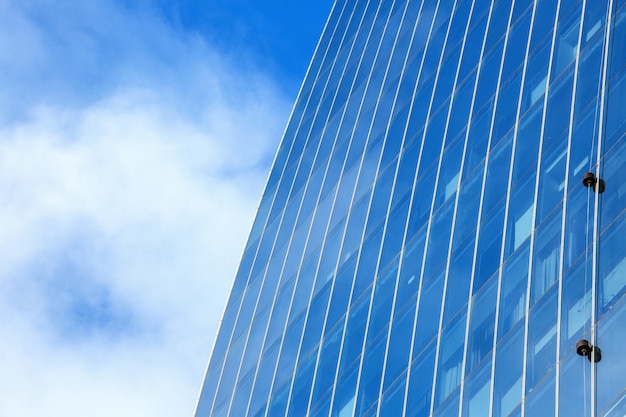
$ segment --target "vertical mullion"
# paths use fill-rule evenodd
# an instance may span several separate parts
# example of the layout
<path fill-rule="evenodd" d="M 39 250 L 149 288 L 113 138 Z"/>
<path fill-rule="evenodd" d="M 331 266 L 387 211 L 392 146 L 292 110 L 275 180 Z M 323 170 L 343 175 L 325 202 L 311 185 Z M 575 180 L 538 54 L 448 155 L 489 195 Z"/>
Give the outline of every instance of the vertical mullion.
<path fill-rule="evenodd" d="M 564 180 L 561 232 L 559 268 L 557 303 L 557 329 L 556 342 L 557 350 L 556 354 L 555 387 L 555 416 L 559 417 L 560 413 L 560 389 L 561 377 L 560 373 L 561 363 L 561 338 L 562 316 L 563 278 L 565 238 L 567 207 L 569 188 L 569 176 L 574 117 L 580 58 L 580 51 L 585 21 L 584 18 L 587 5 L 587 0 L 582 0 L 581 15 L 581 19 L 575 55 L 574 69 L 568 130 L 566 158 Z"/>
<path fill-rule="evenodd" d="M 315 113 L 316 115 L 319 108 L 319 103 L 310 103 L 311 94 L 309 96 L 296 131 L 294 134 L 294 140 L 300 131 L 305 114 L 310 105 L 315 106 Z M 255 373 L 248 401 L 247 408 L 250 408 L 252 397 L 256 384 L 260 362 L 259 362 L 256 367 Z M 337 30 L 340 26 L 340 23 L 346 9 L 347 2 L 345 2 L 341 11 L 341 14 L 337 21 L 337 24 L 330 39 L 334 39 L 337 34 Z M 270 254 L 270 260 L 277 242 L 280 229 L 285 212 L 283 212 L 279 221 L 279 227 L 276 233 Z M 261 353 L 265 347 L 267 334 L 271 321 L 271 315 L 269 315 L 262 344 Z M 258 307 L 267 272 L 267 267 L 266 267 L 263 279 L 264 281 L 259 291 L 255 307 L 255 312 Z M 323 65 L 321 64 L 312 84 L 312 88 L 319 82 L 319 78 Z M 323 60 L 326 61 L 328 54 L 328 50 L 332 42 L 329 41 Z M 294 175 L 290 189 L 289 196 L 293 190 L 293 188 L 295 181 L 295 175 Z M 287 164 L 286 162 L 280 177 L 282 182 Z M 303 148 L 304 150 L 310 138 L 310 130 L 307 135 L 306 142 Z M 303 155 L 300 155 L 298 162 L 298 171 L 303 157 Z M 229 414 L 232 407 L 232 400 L 235 396 L 231 396 L 231 404 L 229 404 Z M 332 58 L 332 67 L 335 64 L 336 56 Z M 276 299 L 277 291 L 272 302 L 272 307 L 274 304 Z M 272 208 L 276 201 L 276 196 L 275 194 L 272 204 Z M 255 257 L 255 261 L 251 268 L 251 272 L 256 262 L 256 254 Z M 293 142 L 290 151 L 290 156 L 293 149 Z M 251 331 L 248 331 L 247 340 L 249 337 Z M 243 362 L 243 355 L 240 363 L 240 367 Z M 238 377 L 241 370 L 239 368 L 238 373 Z M 323 89 L 326 90 L 326 84 Z M 290 160 L 288 156 L 287 161 Z M 329 78 L 330 76 L 330 71 L 329 72 Z"/>
<path fill-rule="evenodd" d="M 480 227 L 482 219 L 487 176 L 489 165 L 491 147 L 495 122 L 495 117 L 497 109 L 499 94 L 509 36 L 515 4 L 515 0 L 513 0 L 511 6 L 507 23 L 507 27 L 502 48 L 502 54 L 494 99 L 494 105 L 491 118 L 487 147 L 487 152 L 483 169 L 483 175 L 476 231 L 475 235 L 474 250 L 472 263 L 471 282 L 473 288 L 477 262 L 477 255 L 480 237 Z M 495 348 L 496 338 L 494 337 L 494 343 L 491 366 L 490 394 L 489 405 L 489 417 L 493 416 L 493 406 L 495 367 L 496 359 Z M 486 42 L 488 34 L 488 28 L 485 39 Z M 496 312 L 499 307 L 496 305 Z"/>
<path fill-rule="evenodd" d="M 356 121 L 352 131 L 348 148 L 342 168 L 342 172 L 333 198 L 333 206 L 328 220 L 322 245 L 324 248 L 329 231 L 339 190 L 339 185 L 343 176 L 349 153 L 352 147 L 356 125 Z M 308 402 L 306 415 L 310 415 L 310 412 L 315 391 L 315 383 L 317 379 L 317 373 L 320 362 L 322 349 L 322 340 L 319 348 L 317 352 L 313 378 L 311 384 L 311 389 Z M 355 79 L 352 84 L 351 91 L 352 91 L 359 71 L 369 44 L 374 26 L 373 23 L 368 33 L 364 49 L 360 58 L 357 71 L 355 74 Z M 327 328 L 327 321 L 335 283 L 333 282 L 330 292 L 322 328 L 322 336 Z M 370 70 L 362 98 L 359 107 L 358 114 L 360 114 L 366 96 L 372 70 Z M 320 254 L 320 259 L 317 266 L 315 274 L 317 276 L 320 266 L 323 254 Z M 343 246 L 343 242 L 345 238 L 345 230 L 347 227 L 348 223 L 347 220 L 344 229 L 340 251 Z M 380 2 L 376 10 L 374 20 L 375 21 L 380 11 L 381 6 Z M 369 7 L 369 0 L 366 8 Z"/>
<path fill-rule="evenodd" d="M 444 42 L 440 55 L 438 63 L 438 69 L 440 68 L 443 58 L 452 22 L 452 15 L 456 7 L 457 0 L 455 0 L 452 9 L 452 11 L 448 25 Z M 436 89 L 439 71 L 437 71 L 434 82 L 428 109 L 426 121 L 424 125 L 426 128 L 432 110 Z M 428 38 L 430 40 L 439 7 L 439 3 L 438 1 L 431 25 Z M 366 335 L 369 325 L 369 317 L 371 313 L 372 302 L 373 302 L 374 291 L 372 289 L 372 294 L 370 302 L 370 310 L 368 313 L 368 324 L 366 327 Z M 364 354 L 366 338 L 363 344 L 361 361 L 359 375 L 359 380 L 360 380 L 362 365 L 364 358 Z M 420 68 L 420 75 L 422 70 L 427 51 L 428 43 L 425 47 Z M 426 135 L 426 129 L 424 129 L 419 159 L 421 159 L 424 143 L 424 139 Z M 433 194 L 433 199 L 431 205 L 431 217 L 432 215 L 432 208 L 434 204 L 434 192 Z M 407 387 L 408 389 L 409 373 L 407 373 Z M 419 170 L 419 162 L 416 171 L 416 177 Z M 423 273 L 423 264 L 422 266 L 422 275 Z M 436 188 L 436 182 L 435 184 L 435 190 Z M 426 255 L 426 249 L 424 253 Z"/>
<path fill-rule="evenodd" d="M 270 384 L 270 394 L 274 393 L 277 375 L 285 339 L 293 305 L 293 301 L 297 288 L 300 275 L 296 274 L 294 287 L 292 293 L 289 304 L 287 316 L 280 339 L 281 341 L 275 367 Z M 323 140 L 331 115 L 329 110 L 325 120 L 315 154 L 313 164 L 312 162 L 308 178 L 310 179 L 315 166 Z M 288 245 L 290 246 L 294 235 L 304 202 L 307 188 L 308 190 L 309 181 L 307 181 L 304 186 L 305 187 L 293 228 Z M 357 2 L 346 25 L 346 31 L 344 32 L 341 44 L 343 44 L 348 34 L 348 30 L 352 21 L 356 8 Z M 350 60 L 351 52 L 356 40 L 356 35 L 351 46 L 350 51 L 341 70 L 341 75 L 343 76 Z M 331 72 L 330 70 L 324 91 L 328 88 L 333 71 L 337 62 L 335 61 L 332 65 Z M 329 108 L 333 108 L 338 94 L 339 90 L 338 87 L 335 91 L 331 104 Z M 283 279 L 284 270 L 289 252 L 287 251 L 280 274 Z M 333 150 L 338 138 L 336 134 L 333 140 Z M 307 235 L 307 242 L 310 235 L 312 222 Z M 278 291 L 274 298 L 273 305 L 276 303 Z M 319 111 L 319 104 L 315 116 L 316 119 Z M 267 416 L 269 411 L 269 406 L 264 414 Z M 321 187 L 318 194 L 318 200 L 322 190 Z M 331 150 L 328 161 L 327 168 L 329 166 Z M 303 251 L 301 262 L 306 252 Z M 325 175 L 329 172 L 326 168 Z M 314 126 L 312 126 L 309 137 Z M 339 77 L 339 81 L 344 77 Z M 339 61 L 339 65 L 343 64 Z"/>
<path fill-rule="evenodd" d="M 337 365 L 334 377 L 334 382 L 332 386 L 329 410 L 332 410 L 334 403 L 342 353 L 345 340 L 345 332 L 348 321 L 349 314 L 347 309 L 346 316 L 344 320 L 342 333 L 337 360 Z M 376 62 L 380 53 L 383 40 L 387 32 L 389 22 L 393 13 L 396 0 L 391 4 L 384 28 L 380 39 L 372 65 L 372 69 L 368 77 L 366 85 L 366 92 L 361 103 L 360 114 L 371 79 Z M 408 3 L 405 6 L 403 16 L 398 28 L 390 56 L 380 87 L 375 106 L 374 116 L 378 107 L 387 77 L 390 64 L 392 60 L 395 47 L 400 31 Z M 367 146 L 371 138 L 371 134 L 374 122 L 374 117 L 373 117 L 368 129 L 364 151 L 362 155 L 355 185 L 351 199 L 351 208 L 355 200 L 359 181 Z M 353 297 L 354 284 L 356 277 L 356 270 L 355 268 L 350 295 L 348 301 L 348 307 Z M 367 222 L 365 222 L 363 229 L 359 248 L 362 248 L 367 226 Z M 372 187 L 368 204 L 368 216 L 374 194 L 374 187 Z M 348 227 L 348 221 L 346 221 L 343 233 L 342 247 L 340 249 L 340 254 L 343 250 L 343 243 Z M 331 300 L 329 300 L 328 308 L 326 314 L 324 327 L 328 325 L 327 321 L 330 308 Z M 338 269 L 341 261 L 341 256 L 339 256 L 336 265 L 335 269 Z M 384 141 L 379 160 L 379 164 L 382 157 L 384 146 Z M 358 254 L 356 264 L 356 268 L 358 268 L 360 253 Z M 333 291 L 335 284 L 333 281 Z M 376 178 L 379 166 L 377 172 L 374 178 Z M 353 136 L 355 131 L 353 129 Z"/>
<path fill-rule="evenodd" d="M 309 300 L 305 314 L 303 329 L 300 339 L 296 356 L 295 363 L 297 364 L 300 358 L 303 341 L 311 305 L 314 294 L 315 282 L 314 282 L 309 299 Z M 317 198 L 317 203 L 314 208 L 312 217 L 315 215 L 324 187 L 330 166 L 330 156 L 326 167 L 324 177 Z M 295 378 L 290 385 L 287 404 L 285 412 L 285 417 L 288 413 L 295 381 Z M 313 217 L 307 234 L 307 240 L 301 262 L 304 261 L 304 257 L 306 253 L 306 249 L 310 243 L 309 239 L 314 223 L 314 219 Z M 335 145 L 339 138 L 339 132 L 344 119 L 347 106 L 343 110 L 340 123 L 336 134 L 335 135 Z M 358 26 L 357 33 L 359 32 L 366 14 L 369 6 L 369 0 L 368 1 L 365 7 Z M 350 60 L 357 38 L 355 35 L 344 69 L 344 72 Z M 330 223 L 330 217 L 324 235 L 324 241 L 328 233 L 328 227 Z M 363 54 L 361 54 L 357 71 L 362 60 Z M 350 90 L 352 92 L 355 80 L 353 80 Z M 317 274 L 314 274 L 314 281 L 318 279 Z M 350 143 L 347 148 L 350 149 Z M 332 158 L 332 151 L 331 156 Z M 347 151 L 346 156 L 347 158 Z M 321 253 L 320 258 L 321 260 Z"/>
<path fill-rule="evenodd" d="M 422 260 L 417 294 L 416 305 L 413 322 L 413 327 L 411 337 L 411 344 L 408 357 L 409 361 L 407 371 L 404 396 L 403 400 L 402 417 L 406 417 L 409 389 L 411 378 L 411 360 L 415 347 L 415 339 L 421 293 L 423 282 L 424 265 Z M 405 137 L 408 133 L 409 124 L 416 98 L 419 84 L 427 53 L 428 53 L 432 34 L 439 11 L 440 0 L 437 0 L 437 4 L 433 13 L 432 19 L 422 57 L 420 64 L 419 72 L 413 94 L 405 128 L 404 135 Z M 411 214 L 418 178 L 418 174 L 420 170 L 424 147 L 426 128 L 421 140 L 420 149 L 412 186 L 407 220 L 405 226 L 402 247 L 400 254 L 400 263 L 402 263 L 406 246 Z M 435 91 L 435 85 L 433 85 L 433 89 L 424 127 L 426 127 L 429 118 Z M 441 52 L 440 61 L 442 60 L 445 47 Z M 449 31 L 449 26 L 445 37 L 447 38 Z M 399 265 L 398 274 L 402 273 Z"/>
<path fill-rule="evenodd" d="M 247 291 L 242 292 L 242 298 L 239 305 L 236 316 L 231 333 L 229 339 L 228 345 L 229 347 L 226 351 L 224 355 L 224 360 L 221 365 L 220 374 L 213 397 L 212 404 L 210 407 L 211 414 L 214 410 L 216 405 L 216 401 L 219 390 L 221 383 L 225 365 L 227 360 L 229 351 L 232 344 L 235 331 L 245 299 L 245 295 Z M 324 61 L 326 60 L 330 46 L 330 41 L 325 49 L 324 54 L 321 60 L 322 62 L 319 67 L 317 73 L 314 78 L 312 85 L 315 85 L 319 76 Z M 262 243 L 262 239 L 259 239 L 259 242 L 255 251 L 255 255 L 250 267 L 247 280 L 249 281 L 256 262 L 257 257 Z M 294 134 L 294 139 L 298 132 L 305 114 L 305 110 L 307 109 L 310 102 L 311 95 L 309 93 L 305 107 L 300 117 L 296 131 Z M 280 179 L 281 183 L 283 178 L 282 172 L 283 174 L 286 169 L 288 160 L 291 155 L 294 146 L 295 140 L 293 140 L 291 143 L 287 158 L 281 172 Z M 330 39 L 332 39 L 338 28 L 345 9 L 345 2 L 344 6 L 341 11 L 336 24 L 333 30 L 333 34 L 331 35 Z M 272 208 L 276 199 L 276 194 L 274 194 L 268 213 L 271 212 L 271 208 Z M 269 213 L 268 216 L 265 220 L 265 223 L 262 230 L 265 230 L 269 222 Z M 334 11 L 334 4 L 326 24 L 327 26 L 330 21 L 330 16 L 332 16 L 332 11 Z M 278 155 L 278 150 L 275 156 L 275 162 Z M 307 72 L 307 76 L 310 69 L 311 69 L 311 64 Z M 318 43 L 316 50 L 320 47 L 320 44 Z M 275 236 L 278 237 L 278 229 Z M 300 92 L 302 92 L 302 86 Z M 231 401 L 232 399 L 232 393 L 231 395 Z M 286 140 L 287 138 L 282 139 Z M 293 108 L 292 113 L 293 115 Z M 257 301 L 258 303 L 258 296 Z M 294 107 L 295 110 L 295 104 Z M 243 361 L 243 355 L 242 358 Z M 229 407 L 230 410 L 230 404 Z"/>
<path fill-rule="evenodd" d="M 561 0 L 558 0 L 556 10 L 554 27 L 551 44 L 551 48 L 546 81 L 546 88 L 543 105 L 541 129 L 540 129 L 538 153 L 533 202 L 532 217 L 531 223 L 532 227 L 529 246 L 529 258 L 524 327 L 523 357 L 522 378 L 522 394 L 525 398 L 527 387 L 528 347 L 529 337 L 529 321 L 531 302 L 531 290 L 534 277 L 532 272 L 534 261 L 534 250 L 536 234 L 535 230 L 536 226 L 538 193 L 541 168 L 541 162 L 543 150 L 543 142 L 545 130 L 546 118 L 552 71 L 552 67 L 554 63 L 554 55 L 558 30 L 558 25 L 561 6 Z M 525 416 L 526 401 L 523 399 L 521 405 L 521 417 Z"/>
<path fill-rule="evenodd" d="M 607 8 L 606 19 L 602 71 L 602 80 L 600 96 L 600 104 L 598 130 L 598 143 L 595 169 L 597 178 L 600 178 L 601 172 L 602 144 L 603 139 L 605 110 L 606 92 L 608 85 L 607 77 L 609 60 L 611 29 L 613 6 L 613 0 L 609 0 Z M 594 203 L 593 235 L 592 256 L 592 260 L 591 309 L 591 344 L 595 347 L 597 340 L 597 294 L 599 235 L 599 223 L 600 219 L 599 206 L 600 193 L 597 187 L 595 192 Z M 591 417 L 595 417 L 597 413 L 596 378 L 596 374 L 595 351 L 592 351 L 591 374 Z"/>
<path fill-rule="evenodd" d="M 388 72 L 394 53 L 396 44 L 401 32 L 409 2 L 406 2 L 404 8 L 403 15 L 398 27 L 398 32 L 396 35 L 390 56 L 389 62 L 388 62 L 383 80 L 381 84 L 377 102 L 376 105 L 376 109 L 377 109 L 384 90 L 385 83 L 387 79 Z M 344 331 L 342 335 L 338 357 L 337 369 L 336 369 L 334 382 L 331 395 L 330 410 L 333 408 L 337 384 L 340 368 L 340 364 L 345 338 L 345 328 L 347 324 L 348 313 L 346 314 L 346 318 L 344 322 Z M 384 149 L 384 144 L 387 140 L 385 135 L 385 141 L 382 148 L 377 169 L 377 173 L 375 176 L 377 178 Z M 369 142 L 374 121 L 373 118 L 369 129 L 367 142 Z M 371 208 L 371 204 L 374 193 L 374 189 L 372 189 L 369 205 Z M 393 11 L 394 3 L 391 7 L 389 16 L 387 22 L 389 20 Z M 340 256 L 337 261 L 336 269 L 338 269 L 340 262 Z M 344 232 L 347 230 L 348 225 L 346 221 Z M 352 290 L 351 292 L 348 303 L 350 303 L 352 296 Z M 400 87 L 399 83 L 396 92 L 396 98 L 397 96 L 397 92 Z M 386 126 L 388 131 L 389 122 Z M 352 199 L 353 201 L 355 196 L 354 194 Z M 365 227 L 363 233 L 365 235 Z M 391 113 L 393 115 L 393 109 Z M 376 113 L 375 109 L 374 113 Z M 406 64 L 406 57 L 405 62 Z M 395 98 L 394 103 L 395 105 Z"/>
<path fill-rule="evenodd" d="M 440 347 L 440 343 L 445 307 L 445 300 L 447 289 L 454 231 L 460 193 L 459 186 L 463 178 L 459 174 L 450 231 L 450 240 L 447 253 L 444 278 L 444 286 L 442 294 L 442 305 L 440 314 L 435 361 L 433 376 L 433 389 L 431 393 L 431 415 L 434 409 L 434 403 L 436 383 L 438 368 L 438 360 Z M 447 137 L 451 113 L 454 103 L 454 94 L 458 81 L 468 34 L 476 0 L 472 0 L 463 37 L 453 84 L 452 93 L 449 105 L 438 164 L 437 175 L 434 187 L 435 193 L 438 185 L 444 153 L 448 138 Z M 463 172 L 469 129 L 466 129 L 463 148 L 463 154 L 459 169 L 459 173 Z M 433 214 L 435 203 L 435 197 L 431 203 L 431 218 Z M 478 69 L 474 88 L 473 99 L 478 78 Z M 473 101 L 468 118 L 468 124 L 471 116 Z M 460 383 L 462 386 L 463 375 L 461 375 Z M 440 59 L 439 66 L 440 68 L 442 63 Z M 426 267 L 423 263 L 422 268 Z"/>
<path fill-rule="evenodd" d="M 402 79 L 404 75 L 418 26 L 421 24 L 422 12 L 425 2 L 422 2 L 418 11 L 418 15 L 411 35 L 411 39 L 409 44 L 400 77 L 394 101 L 394 108 L 397 103 L 397 99 L 401 86 Z M 379 394 L 379 400 L 376 412 L 379 416 L 382 403 L 382 399 L 384 384 L 384 380 L 389 350 L 389 346 L 392 328 L 390 323 L 388 331 L 380 383 Z M 398 270 L 395 278 L 396 282 L 394 288 L 394 293 L 390 315 L 392 319 L 394 315 L 396 298 L 398 287 L 400 273 L 402 265 L 402 250 L 401 248 L 399 259 Z M 397 182 L 397 177 L 402 158 L 398 157 L 394 177 L 394 183 L 392 187 L 391 195 L 394 195 Z M 382 235 L 385 236 L 388 219 L 391 209 L 392 199 L 390 199 L 387 209 L 385 224 L 385 231 Z M 402 141 L 399 152 L 399 156 L 403 152 L 407 135 L 406 128 L 402 136 Z M 378 270 L 383 248 L 382 243 L 381 245 L 377 267 Z M 391 118 L 393 115 L 393 109 L 392 109 L 387 127 L 387 133 L 391 123 Z M 405 126 L 408 125 L 409 116 L 407 114 L 407 121 Z M 403 244 L 405 237 L 403 234 Z M 408 215 L 406 221 L 408 224 Z"/>
<path fill-rule="evenodd" d="M 491 20 L 494 4 L 494 0 L 492 0 L 490 5 L 482 43 L 478 68 L 477 66 L 476 76 L 468 120 L 468 127 L 465 134 L 465 141 L 463 155 L 463 159 L 461 165 L 460 172 L 463 172 L 470 130 L 469 125 L 471 121 L 473 114 L 476 94 L 482 67 L 482 61 L 485 50 L 489 25 Z M 465 385 L 465 373 L 467 361 L 467 355 L 469 336 L 471 312 L 473 296 L 473 287 L 474 275 L 472 272 L 470 280 L 468 296 L 469 296 L 468 302 L 464 343 L 463 351 L 461 375 L 461 383 L 459 395 L 459 416 L 461 416 L 463 411 L 463 401 Z M 455 217 L 458 207 L 458 203 L 460 196 L 460 188 L 457 192 L 455 207 Z M 451 239 L 449 249 L 448 264 L 446 268 L 449 268 L 449 260 L 453 243 L 453 239 Z M 463 179 L 461 175 L 459 177 L 459 186 Z M 454 225 L 451 232 L 454 233 Z M 446 276 L 450 271 L 446 270 Z M 484 194 L 484 188 L 482 194 Z"/>

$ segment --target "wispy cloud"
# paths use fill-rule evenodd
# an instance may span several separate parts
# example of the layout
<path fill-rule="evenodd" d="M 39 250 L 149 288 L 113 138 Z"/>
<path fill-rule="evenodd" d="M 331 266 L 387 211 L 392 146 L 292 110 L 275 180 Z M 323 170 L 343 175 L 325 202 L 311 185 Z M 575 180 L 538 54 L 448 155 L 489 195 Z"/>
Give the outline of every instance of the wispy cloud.
<path fill-rule="evenodd" d="M 148 4 L 136 9 L 103 0 L 85 3 L 41 0 L 21 3 L 0 1 L 0 213 L 0 399 L 0 415 L 96 416 L 127 415 L 191 415 L 219 319 L 267 172 L 290 107 L 268 76 L 250 68 L 238 69 L 231 58 L 218 54 L 197 35 L 172 30 Z"/>

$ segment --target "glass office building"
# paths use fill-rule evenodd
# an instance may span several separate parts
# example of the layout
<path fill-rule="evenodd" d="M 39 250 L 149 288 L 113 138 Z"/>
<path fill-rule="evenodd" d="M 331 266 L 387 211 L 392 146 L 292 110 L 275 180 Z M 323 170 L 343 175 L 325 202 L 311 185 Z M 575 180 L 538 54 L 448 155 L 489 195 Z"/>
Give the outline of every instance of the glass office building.
<path fill-rule="evenodd" d="M 590 416 L 623 417 L 626 410 L 626 0 L 336 0 L 300 91 L 282 140 L 229 298 L 196 409 L 196 417 L 362 416 L 419 417 Z"/>

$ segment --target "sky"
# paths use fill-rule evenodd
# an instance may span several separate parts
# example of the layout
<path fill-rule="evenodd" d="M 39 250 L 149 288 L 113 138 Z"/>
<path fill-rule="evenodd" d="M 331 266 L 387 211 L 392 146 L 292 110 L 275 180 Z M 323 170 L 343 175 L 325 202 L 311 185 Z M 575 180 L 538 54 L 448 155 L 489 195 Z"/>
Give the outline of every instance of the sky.
<path fill-rule="evenodd" d="M 220 319 L 271 163 L 306 69 L 332 5 L 332 0 L 317 0 L 313 2 L 233 0 L 89 0 L 0 0 L 0 318 L 0 416 L 192 416 Z"/>

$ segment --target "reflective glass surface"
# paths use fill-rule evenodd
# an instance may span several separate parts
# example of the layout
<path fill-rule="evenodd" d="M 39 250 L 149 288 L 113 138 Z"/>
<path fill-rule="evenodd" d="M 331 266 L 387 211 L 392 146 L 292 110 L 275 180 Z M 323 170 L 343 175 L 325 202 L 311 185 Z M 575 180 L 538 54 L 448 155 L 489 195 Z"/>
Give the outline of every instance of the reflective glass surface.
<path fill-rule="evenodd" d="M 626 243 L 626 1 L 617 0 L 336 0 L 300 91 L 276 157 L 230 295 L 197 404 L 196 417 L 367 416 L 418 417 L 593 416 L 626 416 Z M 575 348 L 582 339 L 590 344 L 586 358 Z"/>

